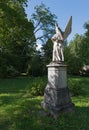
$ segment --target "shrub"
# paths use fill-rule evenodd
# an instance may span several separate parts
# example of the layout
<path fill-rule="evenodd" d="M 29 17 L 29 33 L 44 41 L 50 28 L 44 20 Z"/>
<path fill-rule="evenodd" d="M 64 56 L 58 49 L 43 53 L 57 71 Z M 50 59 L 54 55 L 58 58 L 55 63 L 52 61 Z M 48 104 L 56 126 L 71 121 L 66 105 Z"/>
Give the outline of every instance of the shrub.
<path fill-rule="evenodd" d="M 31 88 L 30 93 L 35 96 L 39 96 L 44 94 L 44 89 L 46 85 L 46 78 L 44 77 L 42 78 L 38 77 L 36 78 L 35 78 L 31 85 Z"/>
<path fill-rule="evenodd" d="M 30 89 L 29 90 L 31 95 L 36 96 L 40 96 L 44 94 L 44 88 L 46 87 L 47 79 L 46 77 L 41 77 L 43 78 L 39 77 L 35 77 L 37 78 L 33 78 L 33 80 L 31 84 L 30 85 Z M 77 96 L 81 94 L 82 94 L 83 90 L 82 91 L 83 86 L 82 88 L 83 85 L 80 81 L 74 80 L 70 78 L 69 80 L 68 78 L 68 84 L 70 92 L 72 96 Z"/>
<path fill-rule="evenodd" d="M 7 67 L 4 63 L 4 65 L 0 65 L 0 78 L 3 78 L 7 77 Z"/>
<path fill-rule="evenodd" d="M 21 74 L 12 66 L 3 65 L 1 66 L 0 67 L 0 78 L 6 78 L 11 77 L 15 77 Z"/>
<path fill-rule="evenodd" d="M 10 77 L 15 77 L 21 74 L 12 66 L 8 66 L 7 69 L 7 76 Z"/>
<path fill-rule="evenodd" d="M 72 96 L 76 96 L 82 94 L 83 89 L 82 91 L 82 85 L 80 81 L 72 80 L 73 79 L 68 79 L 68 84 L 70 91 L 70 92 Z"/>

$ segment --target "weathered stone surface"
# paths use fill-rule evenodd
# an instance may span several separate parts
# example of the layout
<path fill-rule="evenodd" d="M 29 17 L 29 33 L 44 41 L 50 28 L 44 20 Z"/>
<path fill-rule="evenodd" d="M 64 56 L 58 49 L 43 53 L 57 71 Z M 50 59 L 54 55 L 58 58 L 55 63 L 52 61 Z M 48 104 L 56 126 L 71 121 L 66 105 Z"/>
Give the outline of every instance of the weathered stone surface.
<path fill-rule="evenodd" d="M 53 106 L 57 106 L 67 104 L 71 101 L 70 100 L 69 92 L 68 88 L 63 88 L 62 90 L 62 88 L 58 90 L 51 88 L 46 88 L 45 91 L 44 96 L 44 100 L 48 105 L 49 103 Z"/>
<path fill-rule="evenodd" d="M 58 88 L 56 89 L 60 88 L 64 88 L 67 87 L 67 76 L 66 71 L 67 73 L 66 68 L 66 66 L 61 64 L 51 64 L 47 66 L 48 68 L 48 82 L 51 86 L 53 88 Z"/>
<path fill-rule="evenodd" d="M 71 101 L 69 91 L 67 84 L 67 66 L 63 64 L 59 64 L 55 63 L 57 64 L 53 63 L 54 64 L 50 63 L 52 64 L 47 65 L 48 69 L 48 82 L 45 89 L 44 94 L 44 100 L 41 104 L 42 108 L 48 112 L 55 117 L 56 117 L 62 112 L 68 112 L 73 110 L 74 109 L 74 105 Z"/>

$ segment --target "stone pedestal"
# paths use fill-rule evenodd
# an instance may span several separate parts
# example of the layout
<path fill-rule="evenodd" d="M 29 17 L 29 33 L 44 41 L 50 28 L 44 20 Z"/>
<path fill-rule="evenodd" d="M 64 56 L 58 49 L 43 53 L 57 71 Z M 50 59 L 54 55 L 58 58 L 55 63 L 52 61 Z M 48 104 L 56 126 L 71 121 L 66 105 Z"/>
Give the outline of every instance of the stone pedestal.
<path fill-rule="evenodd" d="M 45 89 L 44 94 L 44 100 L 41 104 L 42 108 L 49 113 L 55 117 L 57 117 L 60 113 L 64 112 L 68 112 L 73 111 L 74 107 L 74 105 L 71 101 L 69 91 L 67 84 L 67 66 L 61 63 L 60 64 L 58 63 L 49 63 L 51 64 L 47 65 L 48 69 L 48 82 Z"/>

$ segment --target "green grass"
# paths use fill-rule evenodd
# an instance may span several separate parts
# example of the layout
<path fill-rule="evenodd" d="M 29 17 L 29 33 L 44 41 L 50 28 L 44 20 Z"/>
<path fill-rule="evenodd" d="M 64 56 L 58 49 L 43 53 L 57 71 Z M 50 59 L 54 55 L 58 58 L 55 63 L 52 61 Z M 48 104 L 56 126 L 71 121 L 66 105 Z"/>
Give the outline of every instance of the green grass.
<path fill-rule="evenodd" d="M 72 101 L 75 105 L 75 112 L 71 113 L 64 114 L 60 115 L 58 119 L 56 120 L 54 120 L 51 116 L 47 116 L 45 117 L 40 114 L 41 107 L 40 104 L 43 99 L 43 96 L 37 96 L 35 97 L 31 96 L 30 91 L 32 82 L 36 81 L 36 78 L 25 78 L 7 79 L 0 79 L 0 130 L 89 130 L 89 78 L 77 77 L 72 78 L 72 80 L 76 81 L 77 80 L 81 83 L 84 91 L 85 92 L 81 95 L 76 97 L 72 97 Z"/>

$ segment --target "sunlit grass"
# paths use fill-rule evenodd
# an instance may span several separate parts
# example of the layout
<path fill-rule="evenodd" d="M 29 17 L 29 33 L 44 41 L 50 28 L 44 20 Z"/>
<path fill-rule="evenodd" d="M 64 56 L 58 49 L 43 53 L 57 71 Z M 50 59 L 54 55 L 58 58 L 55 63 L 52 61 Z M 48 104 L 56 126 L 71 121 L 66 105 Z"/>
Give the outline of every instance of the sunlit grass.
<path fill-rule="evenodd" d="M 26 78 L 8 79 L 1 79 L 0 82 L 0 130 L 88 130 L 89 128 L 89 78 L 76 77 L 71 79 L 80 81 L 80 83 L 83 83 L 83 88 L 84 92 L 83 94 L 76 97 L 72 97 L 72 101 L 75 105 L 75 112 L 66 114 L 61 114 L 57 120 L 55 120 L 50 116 L 45 116 L 41 115 L 40 110 L 41 112 L 41 101 L 43 100 L 43 96 L 39 96 L 33 97 L 30 93 L 30 88 L 31 82 L 35 82 L 34 78 Z M 26 90 L 29 89 L 29 91 Z"/>

